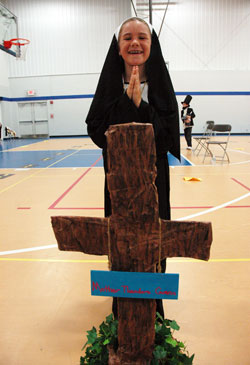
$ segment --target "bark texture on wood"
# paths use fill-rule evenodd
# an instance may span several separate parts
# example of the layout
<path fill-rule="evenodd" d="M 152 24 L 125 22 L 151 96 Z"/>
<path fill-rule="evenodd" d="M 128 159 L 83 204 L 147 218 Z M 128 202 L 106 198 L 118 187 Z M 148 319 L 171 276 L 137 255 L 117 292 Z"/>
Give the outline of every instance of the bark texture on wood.
<path fill-rule="evenodd" d="M 208 261 L 210 254 L 210 249 L 212 241 L 212 227 L 210 222 L 195 222 L 169 221 L 161 220 L 161 232 L 162 242 L 161 253 L 162 257 L 187 257 L 199 259 Z"/>
<path fill-rule="evenodd" d="M 159 220 L 155 222 L 130 222 L 114 218 L 111 215 L 110 222 L 110 233 L 111 255 L 111 260 L 112 270 L 117 271 L 142 272 L 154 272 L 155 265 L 159 260 L 159 244 L 160 240 L 159 231 Z"/>
<path fill-rule="evenodd" d="M 106 133 L 108 149 L 108 176 L 107 174 L 108 187 L 112 204 L 112 218 L 119 217 L 123 219 L 128 219 L 133 221 L 146 222 L 148 219 L 153 220 L 158 220 L 158 196 L 155 184 L 156 172 L 156 156 L 153 129 L 152 124 L 145 124 L 131 123 L 111 126 Z"/>
<path fill-rule="evenodd" d="M 140 365 L 149 363 L 152 357 L 152 353 L 154 348 L 155 330 L 154 328 L 156 311 L 156 304 L 155 300 L 141 299 L 118 298 L 118 309 L 119 307 L 118 318 L 119 322 L 118 327 L 118 341 L 119 345 L 117 353 L 120 359 L 120 364 L 136 364 Z"/>
<path fill-rule="evenodd" d="M 108 221 L 104 218 L 83 217 L 67 216 L 55 216 L 51 218 L 52 226 L 57 240 L 59 249 L 65 251 L 77 251 L 95 255 L 108 255 Z"/>

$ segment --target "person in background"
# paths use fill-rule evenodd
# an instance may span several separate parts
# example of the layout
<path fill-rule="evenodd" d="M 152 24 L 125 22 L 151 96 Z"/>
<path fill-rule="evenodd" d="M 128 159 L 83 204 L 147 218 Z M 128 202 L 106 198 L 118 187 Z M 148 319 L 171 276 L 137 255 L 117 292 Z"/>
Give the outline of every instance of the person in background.
<path fill-rule="evenodd" d="M 181 118 L 183 122 L 183 124 L 185 139 L 187 143 L 187 149 L 192 150 L 192 128 L 194 124 L 193 121 L 194 117 L 195 119 L 195 114 L 192 108 L 190 108 L 190 103 L 192 99 L 192 97 L 191 95 L 187 95 L 182 103 Z"/>
<path fill-rule="evenodd" d="M 105 177 L 105 217 L 112 215 L 112 209 L 106 176 L 108 172 L 107 163 L 107 149 L 105 132 L 110 125 L 135 122 L 140 123 L 152 123 L 155 135 L 157 176 L 155 183 L 157 188 L 159 200 L 159 214 L 162 219 L 170 220 L 169 183 L 169 169 L 167 153 L 169 150 L 176 158 L 180 159 L 180 143 L 178 106 L 171 80 L 162 55 L 158 37 L 150 24 L 139 18 L 134 17 L 124 21 L 118 28 L 113 37 L 99 80 L 93 101 L 86 119 L 88 133 L 94 143 L 103 150 L 103 154 Z M 157 310 L 164 318 L 163 304 L 161 300 L 156 300 Z M 113 302 L 113 314 L 117 317 L 116 297 Z M 161 272 L 165 272 L 166 260 L 161 261 Z"/>

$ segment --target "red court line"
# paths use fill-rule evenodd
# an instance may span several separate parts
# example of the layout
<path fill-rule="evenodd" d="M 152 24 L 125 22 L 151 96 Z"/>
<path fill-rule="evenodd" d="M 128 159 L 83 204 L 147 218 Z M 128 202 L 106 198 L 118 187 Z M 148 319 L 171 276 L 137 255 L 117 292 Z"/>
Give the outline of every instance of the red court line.
<path fill-rule="evenodd" d="M 91 167 L 86 170 L 69 188 L 47 209 L 57 209 L 59 208 L 55 208 L 58 203 L 72 190 L 87 173 L 102 159 L 102 156 L 100 156 L 91 166 Z"/>
<path fill-rule="evenodd" d="M 104 206 L 103 208 L 101 207 L 71 207 L 73 208 L 69 207 L 56 207 L 54 208 L 50 208 L 48 209 L 61 210 L 104 210 Z"/>
<path fill-rule="evenodd" d="M 249 191 L 250 191 L 250 188 L 249 188 L 245 185 L 236 179 L 234 178 L 231 179 L 236 182 L 236 183 L 240 185 Z"/>
<path fill-rule="evenodd" d="M 59 210 L 104 210 L 104 207 L 56 207 L 52 209 Z M 187 209 L 207 209 L 214 208 L 214 206 L 189 206 L 183 207 L 185 206 L 182 206 L 178 207 L 171 207 L 171 209 L 178 209 L 182 210 Z M 242 206 L 227 206 L 223 208 L 250 208 L 250 205 L 246 205 Z"/>
<path fill-rule="evenodd" d="M 183 207 L 185 206 L 175 207 L 171 206 L 171 209 L 209 209 L 214 207 L 212 206 L 187 206 Z"/>
<path fill-rule="evenodd" d="M 64 193 L 47 209 L 62 210 L 104 210 L 104 207 L 56 207 L 56 206 L 77 184 L 100 160 L 102 157 L 101 155 L 91 166 L 91 167 L 86 170 Z M 178 207 L 171 207 L 171 209 L 209 209 L 214 207 L 212 206 L 182 206 Z M 250 191 L 250 188 L 249 188 L 235 178 L 230 178 L 234 181 L 249 191 Z M 250 208 L 250 205 L 239 206 L 235 206 L 231 205 L 232 206 L 227 206 L 224 208 Z M 20 209 L 31 209 L 29 208 L 17 208 Z"/>
<path fill-rule="evenodd" d="M 31 209 L 31 207 L 19 207 L 16 209 L 27 210 Z"/>
<path fill-rule="evenodd" d="M 249 208 L 250 206 L 250 205 L 245 205 L 247 206 L 227 206 L 224 208 Z"/>

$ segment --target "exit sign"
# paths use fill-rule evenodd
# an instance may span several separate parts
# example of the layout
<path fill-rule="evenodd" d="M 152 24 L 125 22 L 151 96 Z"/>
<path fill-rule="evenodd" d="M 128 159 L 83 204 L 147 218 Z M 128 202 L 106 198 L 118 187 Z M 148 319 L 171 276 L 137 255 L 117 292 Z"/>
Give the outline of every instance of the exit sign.
<path fill-rule="evenodd" d="M 35 96 L 36 95 L 36 91 L 34 90 L 27 90 L 27 95 L 30 96 Z"/>

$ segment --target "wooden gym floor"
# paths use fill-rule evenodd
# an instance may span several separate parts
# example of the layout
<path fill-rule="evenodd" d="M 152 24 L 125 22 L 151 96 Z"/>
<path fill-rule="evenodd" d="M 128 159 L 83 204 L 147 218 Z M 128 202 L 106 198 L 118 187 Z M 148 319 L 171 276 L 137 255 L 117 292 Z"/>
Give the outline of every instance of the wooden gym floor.
<path fill-rule="evenodd" d="M 107 270 L 107 256 L 90 256 L 80 253 L 60 252 L 57 248 L 49 217 L 56 215 L 103 216 L 103 185 L 104 177 L 100 152 L 88 138 L 60 138 L 62 139 L 0 141 L 0 224 L 1 228 L 0 247 L 0 365 L 78 365 L 81 353 L 81 348 L 86 340 L 86 331 L 100 324 L 111 311 L 111 298 L 90 296 L 90 269 Z M 230 164 L 211 164 L 209 159 L 202 163 L 203 157 L 202 153 L 197 157 L 192 151 L 188 151 L 182 136 L 182 154 L 189 165 L 171 166 L 171 193 L 172 219 L 212 221 L 213 237 L 210 262 L 179 258 L 168 259 L 167 272 L 180 273 L 179 301 L 164 301 L 166 317 L 177 321 L 181 328 L 176 337 L 185 343 L 190 354 L 195 353 L 194 365 L 250 365 L 250 287 L 250 136 L 232 136 L 229 145 Z M 184 181 L 184 177 L 202 178 L 202 181 Z"/>

